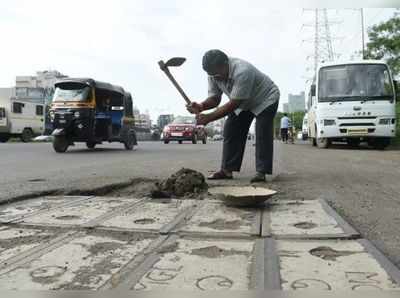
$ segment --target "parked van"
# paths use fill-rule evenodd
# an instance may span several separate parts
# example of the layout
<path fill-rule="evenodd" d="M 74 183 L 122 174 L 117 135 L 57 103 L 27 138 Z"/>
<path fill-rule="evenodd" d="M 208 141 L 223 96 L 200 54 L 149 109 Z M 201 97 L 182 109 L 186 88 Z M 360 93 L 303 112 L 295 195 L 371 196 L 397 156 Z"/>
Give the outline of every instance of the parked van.
<path fill-rule="evenodd" d="M 14 98 L 12 93 L 13 89 L 12 88 L 5 90 L 3 89 L 0 95 L 0 142 L 7 142 L 12 137 L 19 137 L 24 142 L 29 142 L 35 135 L 39 135 L 43 133 L 45 124 L 45 105 L 37 102 L 26 99 L 21 100 L 15 97 Z"/>

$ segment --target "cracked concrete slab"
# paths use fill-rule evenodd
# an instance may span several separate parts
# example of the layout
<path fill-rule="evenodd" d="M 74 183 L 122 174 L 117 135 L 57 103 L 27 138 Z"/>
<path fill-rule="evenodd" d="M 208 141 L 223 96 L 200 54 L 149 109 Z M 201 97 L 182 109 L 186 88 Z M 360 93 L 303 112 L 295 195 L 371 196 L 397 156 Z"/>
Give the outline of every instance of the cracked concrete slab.
<path fill-rule="evenodd" d="M 399 288 L 388 274 L 371 254 L 370 255 L 361 244 L 355 240 L 277 240 L 276 244 L 280 265 L 280 271 L 282 282 L 282 288 L 285 290 L 394 290 Z"/>
<path fill-rule="evenodd" d="M 76 237 L 37 258 L 19 266 L 10 271 L 6 269 L 0 271 L 0 288 L 3 290 L 56 290 L 60 289 L 89 290 L 96 290 L 115 277 L 115 275 L 120 269 L 134 258 L 154 240 L 143 236 L 133 235 L 122 235 L 98 233 L 87 233 Z"/>
<path fill-rule="evenodd" d="M 133 204 L 139 201 L 139 199 L 97 197 L 93 197 L 83 201 L 77 202 L 77 204 L 66 206 L 61 206 L 55 209 L 52 209 L 47 212 L 42 213 L 25 218 L 21 221 L 25 224 L 34 225 L 45 225 L 68 226 L 75 226 L 87 224 L 97 218 L 124 206 L 127 204 Z"/>
<path fill-rule="evenodd" d="M 9 222 L 13 220 L 20 219 L 30 215 L 33 213 L 45 210 L 49 210 L 52 208 L 63 205 L 86 199 L 91 197 L 79 196 L 45 196 L 47 197 L 42 197 L 25 200 L 12 203 L 8 204 L 0 205 L 0 222 L 5 223 Z"/>
<path fill-rule="evenodd" d="M 326 237 L 324 238 L 347 237 L 351 236 L 339 223 L 337 220 L 326 211 L 319 200 L 307 200 L 297 201 L 281 200 L 270 204 L 269 209 L 265 211 L 267 214 L 263 213 L 269 218 L 270 227 L 265 227 L 265 229 L 269 229 L 272 235 L 278 237 L 299 238 Z"/>
<path fill-rule="evenodd" d="M 177 239 L 175 243 L 160 248 L 159 253 L 159 260 L 155 262 L 144 273 L 138 283 L 131 286 L 136 290 L 161 290 L 165 289 L 172 290 L 245 290 L 249 288 L 252 255 L 255 243 L 254 241 L 240 240 L 205 240 Z"/>
<path fill-rule="evenodd" d="M 182 212 L 187 208 L 194 206 L 198 202 L 195 200 L 186 200 L 169 199 L 165 200 L 151 200 L 146 202 L 146 203 L 131 209 L 125 211 L 103 222 L 99 226 L 103 228 L 111 228 L 133 230 L 160 231 L 161 228 L 170 223 Z"/>

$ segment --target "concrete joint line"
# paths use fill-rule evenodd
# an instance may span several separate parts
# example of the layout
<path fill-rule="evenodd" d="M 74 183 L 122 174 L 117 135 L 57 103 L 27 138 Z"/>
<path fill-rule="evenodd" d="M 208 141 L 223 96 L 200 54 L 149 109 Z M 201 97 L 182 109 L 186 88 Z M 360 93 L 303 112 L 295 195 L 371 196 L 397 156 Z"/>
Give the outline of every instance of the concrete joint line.
<path fill-rule="evenodd" d="M 400 286 L 400 272 L 399 268 L 395 265 L 377 248 L 369 241 L 366 239 L 360 239 L 358 240 L 357 240 L 365 249 L 369 254 L 373 256 L 382 267 L 393 280 L 396 284 Z"/>
<path fill-rule="evenodd" d="M 40 257 L 48 252 L 53 250 L 61 246 L 82 234 L 82 232 L 75 231 L 71 232 L 67 232 L 53 239 L 46 243 L 37 246 L 23 253 L 4 261 L 5 265 L 0 265 L 0 275 L 7 273 L 14 270 L 20 266 L 30 262 Z"/>
<path fill-rule="evenodd" d="M 346 235 L 342 235 L 350 239 L 355 239 L 360 237 L 360 234 L 348 223 L 331 207 L 329 205 L 324 199 L 321 198 L 317 201 L 319 201 L 325 212 L 336 220 L 336 221 L 343 230 L 345 234 Z"/>
<path fill-rule="evenodd" d="M 176 224 L 168 231 L 171 233 L 176 233 L 180 234 L 181 232 L 181 228 L 191 220 L 194 215 L 206 204 L 206 201 L 202 201 L 195 205 L 190 206 L 181 212 L 182 213 L 186 211 L 185 216 Z M 169 225 L 170 223 L 160 229 L 160 231 Z M 173 223 L 172 221 L 171 224 Z"/>
<path fill-rule="evenodd" d="M 261 221 L 260 236 L 263 237 L 270 237 L 271 235 L 271 225 L 270 210 L 271 212 L 270 206 L 266 205 L 263 209 L 262 212 Z"/>
<path fill-rule="evenodd" d="M 173 245 L 180 237 L 176 235 L 163 235 L 155 241 L 153 245 L 147 249 L 148 253 L 137 261 L 138 262 L 133 261 L 133 264 L 127 265 L 122 275 L 126 276 L 121 276 L 122 281 L 117 287 L 117 289 L 126 290 L 133 290 L 135 286 L 141 279 L 152 267 L 155 264 L 160 260 L 159 250 L 166 246 Z"/>
<path fill-rule="evenodd" d="M 197 205 L 193 204 L 193 205 L 187 207 L 180 212 L 175 218 L 175 219 L 161 227 L 159 232 L 163 235 L 168 234 L 177 227 L 180 223 L 185 222 L 187 222 L 196 212 L 201 204 Z"/>

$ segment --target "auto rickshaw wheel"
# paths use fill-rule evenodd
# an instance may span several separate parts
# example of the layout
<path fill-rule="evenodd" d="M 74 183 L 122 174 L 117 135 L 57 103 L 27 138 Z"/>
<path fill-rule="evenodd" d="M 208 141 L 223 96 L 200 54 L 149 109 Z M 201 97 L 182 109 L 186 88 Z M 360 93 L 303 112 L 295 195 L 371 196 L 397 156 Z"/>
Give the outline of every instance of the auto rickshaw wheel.
<path fill-rule="evenodd" d="M 53 140 L 53 146 L 54 150 L 58 153 L 64 153 L 68 149 L 69 143 L 68 139 L 64 136 L 55 136 Z"/>
<path fill-rule="evenodd" d="M 96 145 L 96 143 L 94 142 L 86 142 L 86 145 L 88 149 L 94 149 Z"/>
<path fill-rule="evenodd" d="M 127 138 L 124 143 L 125 149 L 128 150 L 133 150 L 134 144 L 134 139 L 133 135 L 129 134 L 127 137 Z"/>
<path fill-rule="evenodd" d="M 197 134 L 194 134 L 192 138 L 192 142 L 193 144 L 197 144 Z"/>

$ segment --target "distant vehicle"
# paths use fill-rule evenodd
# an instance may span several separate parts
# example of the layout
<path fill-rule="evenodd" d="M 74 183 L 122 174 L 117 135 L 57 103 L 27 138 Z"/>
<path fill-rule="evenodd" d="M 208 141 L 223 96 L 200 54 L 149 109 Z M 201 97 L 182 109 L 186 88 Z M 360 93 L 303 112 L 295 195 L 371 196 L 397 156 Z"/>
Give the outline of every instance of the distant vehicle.
<path fill-rule="evenodd" d="M 213 141 L 218 141 L 223 140 L 223 136 L 219 134 L 217 134 L 213 136 Z"/>
<path fill-rule="evenodd" d="M 308 138 L 308 117 L 306 113 L 303 119 L 302 128 L 302 133 L 301 131 L 302 136 L 301 139 L 303 140 L 307 140 Z"/>
<path fill-rule="evenodd" d="M 45 105 L 28 100 L 27 99 L 21 100 L 17 98 L 13 98 L 11 92 L 8 94 L 4 94 L 0 98 L 0 142 L 7 142 L 12 137 L 19 137 L 24 142 L 28 142 L 32 140 L 34 136 L 40 135 L 44 132 L 45 118 Z"/>
<path fill-rule="evenodd" d="M 313 145 L 322 148 L 326 148 L 334 141 L 345 141 L 352 146 L 358 146 L 361 141 L 366 141 L 370 145 L 378 149 L 383 149 L 389 145 L 391 138 L 395 137 L 396 116 L 395 111 L 397 84 L 393 79 L 389 68 L 385 63 L 375 60 L 363 60 L 355 62 L 322 64 L 318 69 L 316 77 L 309 89 L 308 96 L 308 135 Z"/>
<path fill-rule="evenodd" d="M 130 94 L 121 87 L 87 78 L 69 78 L 58 81 L 55 85 L 56 89 L 54 94 L 50 112 L 50 116 L 54 130 L 52 134 L 54 136 L 53 143 L 54 150 L 59 153 L 65 152 L 69 146 L 76 142 L 85 142 L 87 147 L 91 149 L 105 141 L 110 142 L 119 142 L 123 144 L 126 150 L 132 150 L 135 144 L 137 145 L 136 133 L 134 129 L 134 121 L 132 99 Z"/>
<path fill-rule="evenodd" d="M 194 117 L 186 116 L 177 116 L 173 122 L 165 126 L 163 132 L 163 141 L 166 145 L 171 141 L 178 141 L 179 145 L 184 141 L 190 141 L 194 144 L 201 140 L 204 145 L 207 141 L 207 135 L 203 125 L 196 125 L 196 121 Z"/>

